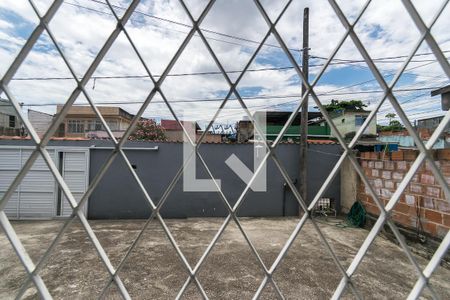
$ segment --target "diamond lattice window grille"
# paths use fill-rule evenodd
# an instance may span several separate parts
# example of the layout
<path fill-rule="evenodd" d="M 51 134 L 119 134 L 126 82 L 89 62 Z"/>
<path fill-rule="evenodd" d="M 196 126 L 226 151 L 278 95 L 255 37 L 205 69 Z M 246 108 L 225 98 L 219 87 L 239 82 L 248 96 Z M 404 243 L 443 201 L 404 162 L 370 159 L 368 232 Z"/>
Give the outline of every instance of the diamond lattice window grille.
<path fill-rule="evenodd" d="M 257 299 L 268 283 L 272 284 L 279 298 L 284 298 L 272 276 L 306 222 L 310 220 L 343 276 L 332 298 L 339 298 L 348 286 L 357 298 L 362 298 L 352 281 L 352 277 L 383 225 L 387 223 L 394 233 L 401 247 L 416 270 L 418 278 L 408 298 L 418 298 L 425 286 L 437 297 L 429 283 L 429 279 L 450 246 L 450 231 L 445 237 L 425 269 L 421 269 L 390 218 L 390 213 L 421 164 L 427 161 L 448 199 L 450 194 L 448 183 L 430 155 L 430 150 L 450 121 L 450 111 L 446 115 L 427 143 L 423 143 L 417 135 L 395 95 L 393 89 L 423 41 L 427 43 L 448 78 L 450 78 L 450 66 L 431 33 L 431 29 L 449 2 L 445 0 L 428 27 L 424 22 L 410 0 L 402 0 L 404 7 L 413 20 L 421 35 L 410 54 L 389 84 L 385 80 L 354 30 L 355 25 L 361 18 L 372 1 L 367 1 L 354 21 L 350 23 L 336 2 L 329 0 L 330 5 L 346 30 L 344 35 L 312 83 L 306 81 L 301 69 L 275 27 L 293 1 L 288 1 L 273 23 L 259 0 L 253 1 L 269 27 L 263 39 L 236 80 L 231 80 L 200 29 L 201 24 L 214 4 L 214 0 L 210 0 L 196 20 L 183 0 L 179 1 L 192 23 L 192 28 L 160 77 L 155 79 L 125 27 L 140 1 L 133 0 L 122 16 L 118 16 L 109 0 L 107 4 L 117 22 L 117 26 L 112 32 L 82 78 L 78 79 L 48 25 L 64 1 L 55 0 L 44 15 L 40 14 L 33 0 L 29 0 L 30 4 L 40 21 L 1 80 L 0 88 L 12 104 L 28 131 L 36 147 L 0 201 L 0 224 L 29 276 L 16 297 L 21 298 L 31 281 L 35 285 L 41 297 L 46 299 L 52 297 L 39 274 L 51 253 L 73 220 L 78 218 L 106 268 L 110 276 L 102 291 L 102 297 L 113 282 L 117 286 L 121 295 L 126 299 L 131 298 L 118 274 L 135 246 L 139 243 L 145 230 L 152 219 L 157 219 L 188 273 L 188 277 L 178 294 L 179 299 L 193 282 L 204 299 L 208 298 L 198 278 L 201 267 L 229 223 L 233 220 L 245 239 L 265 275 L 255 295 Z M 240 81 L 270 35 L 274 36 L 308 90 L 294 110 L 273 144 L 265 144 L 268 150 L 262 162 L 272 159 L 292 191 L 304 213 L 288 240 L 271 266 L 266 266 L 236 216 L 252 183 L 262 168 L 262 164 L 257 169 L 236 203 L 232 207 L 218 185 L 218 193 L 229 213 L 222 225 L 195 266 L 189 264 L 159 212 L 180 177 L 187 162 L 180 168 L 156 206 L 123 151 L 124 144 L 155 95 L 160 95 L 172 114 L 188 137 L 187 132 L 160 87 L 180 56 L 195 34 L 199 36 L 230 87 L 229 91 L 198 142 L 188 141 L 195 148 L 188 160 L 198 157 L 212 179 L 213 175 L 198 150 L 206 134 L 231 96 L 235 96 L 258 132 L 262 133 L 237 89 Z M 116 268 L 114 268 L 86 218 L 80 210 L 115 158 L 120 155 L 124 159 L 128 168 L 152 210 L 151 215 Z M 311 217 L 311 211 L 331 183 L 347 157 L 380 209 L 381 214 L 347 270 L 345 270 L 324 235 Z M 308 207 L 297 191 L 289 175 L 274 152 L 307 97 L 311 97 L 320 109 L 328 123 L 335 132 L 344 152 Z M 42 156 L 73 210 L 72 217 L 67 220 L 39 261 L 35 265 L 26 251 L 3 210 L 6 204 L 39 155 Z M 74 102 L 81 94 L 85 96 L 116 147 L 91 183 L 81 200 L 77 203 L 46 149 L 48 143 Z M 333 59 L 349 36 L 384 92 L 383 97 L 350 142 L 346 144 L 315 92 L 314 87 L 325 72 Z M 85 88 L 97 68 L 122 31 L 154 85 L 121 140 L 115 139 L 110 129 Z M 40 138 L 22 112 L 19 103 L 9 90 L 9 83 L 43 32 L 47 33 L 74 79 L 77 85 L 63 107 L 44 136 Z M 385 207 L 374 191 L 351 150 L 387 98 L 418 146 L 420 154 Z"/>

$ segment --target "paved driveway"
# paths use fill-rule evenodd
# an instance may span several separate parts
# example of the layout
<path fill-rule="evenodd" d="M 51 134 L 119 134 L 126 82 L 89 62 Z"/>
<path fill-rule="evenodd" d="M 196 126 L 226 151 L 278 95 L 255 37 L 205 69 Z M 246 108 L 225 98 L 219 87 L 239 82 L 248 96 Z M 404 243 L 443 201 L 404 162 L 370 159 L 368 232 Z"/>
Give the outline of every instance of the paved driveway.
<path fill-rule="evenodd" d="M 152 222 L 142 241 L 131 255 L 120 275 L 131 296 L 136 299 L 174 299 L 187 277 L 187 273 L 158 223 Z M 42 276 L 55 299 L 95 299 L 107 281 L 108 275 L 80 224 L 74 223 L 54 252 L 46 267 L 42 271 Z M 273 277 L 287 299 L 323 299 L 331 296 L 341 277 L 334 263 L 311 224 L 307 223 Z M 263 273 L 235 224 L 230 224 L 201 269 L 200 281 L 211 299 L 251 299 L 263 278 Z M 355 276 L 355 283 L 364 298 L 405 298 L 416 279 L 415 272 L 398 246 L 380 237 L 371 248 L 368 256 L 362 263 Z M 259 252 L 264 262 L 269 266 L 274 260 L 297 223 L 297 218 L 271 219 L 253 219 L 242 219 L 243 226 Z M 191 265 L 196 263 L 221 224 L 222 219 L 187 219 L 166 221 Z M 117 265 L 145 221 L 90 221 L 113 264 Z M 16 221 L 12 223 L 35 262 L 41 256 L 61 225 L 63 221 Z M 0 299 L 13 298 L 24 279 L 25 273 L 3 233 L 0 236 Z M 362 229 L 342 228 L 331 225 L 319 224 L 344 267 L 348 266 L 368 232 Z M 431 282 L 443 299 L 450 299 L 450 271 L 441 267 Z M 200 298 L 194 286 L 190 286 L 185 296 L 188 300 Z M 263 294 L 263 299 L 275 299 L 272 288 L 268 287 Z M 107 294 L 107 299 L 120 299 L 114 287 Z M 33 287 L 26 291 L 26 298 L 38 298 Z M 426 260 L 418 257 L 420 265 L 425 266 Z M 346 294 L 346 298 L 352 298 L 350 294 Z"/>

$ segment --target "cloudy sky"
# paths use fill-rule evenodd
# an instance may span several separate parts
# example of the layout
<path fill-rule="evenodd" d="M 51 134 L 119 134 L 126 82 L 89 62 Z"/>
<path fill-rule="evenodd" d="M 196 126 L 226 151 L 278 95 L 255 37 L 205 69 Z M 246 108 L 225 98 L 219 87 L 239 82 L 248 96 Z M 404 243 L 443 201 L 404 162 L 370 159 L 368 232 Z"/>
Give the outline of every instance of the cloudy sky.
<path fill-rule="evenodd" d="M 199 36 L 195 35 L 180 57 L 162 85 L 163 92 L 178 114 L 184 112 L 185 118 L 205 123 L 212 117 L 230 88 Z M 254 3 L 249 0 L 217 0 L 201 26 L 208 42 L 232 80 L 236 79 L 267 32 L 268 27 Z M 115 26 L 115 19 L 104 0 L 65 0 L 58 12 L 49 25 L 59 45 L 78 76 L 82 77 Z M 385 78 L 389 82 L 419 39 L 419 32 L 399 0 L 390 1 L 374 0 L 360 20 L 355 30 Z M 135 45 L 153 74 L 161 75 L 189 31 L 191 22 L 178 0 L 141 1 L 126 27 Z M 19 101 L 25 103 L 24 110 L 32 109 L 51 113 L 55 113 L 55 104 L 63 104 L 75 87 L 75 82 L 48 36 L 43 34 L 9 86 Z M 257 55 L 237 88 L 251 111 L 264 109 L 286 111 L 292 110 L 299 101 L 300 80 L 275 38 L 271 36 Z M 131 113 L 135 113 L 153 86 L 137 56 L 125 36 L 121 34 L 97 69 L 92 80 L 87 85 L 88 92 L 97 105 L 116 103 Z M 301 60 L 302 13 L 305 7 L 310 7 L 310 80 L 313 80 L 346 31 L 326 0 L 294 0 L 278 24 L 277 29 L 299 64 Z M 315 90 L 322 102 L 327 104 L 331 99 L 344 100 L 363 100 L 371 109 L 383 97 L 380 88 L 351 40 L 347 39 L 326 71 L 318 82 Z M 396 86 L 397 96 L 411 120 L 442 114 L 439 97 L 430 97 L 430 90 L 449 84 L 448 80 L 426 44 L 422 44 Z M 27 0 L 1 0 L 0 5 L 0 75 L 3 75 L 39 21 Z M 450 5 L 447 6 L 431 31 L 445 55 L 450 58 Z M 442 4 L 443 0 L 418 0 L 413 2 L 425 22 L 429 24 Z M 230 100 L 219 117 L 221 123 L 234 122 L 246 114 L 236 100 Z M 147 117 L 170 118 L 170 112 L 158 95 L 143 114 Z M 349 20 L 355 20 L 365 1 L 356 0 L 340 0 L 339 4 Z M 271 18 L 275 21 L 286 1 L 261 1 Z M 203 0 L 188 0 L 187 5 L 196 18 L 208 2 Z M 117 15 L 122 15 L 130 0 L 111 0 Z M 383 116 L 392 111 L 390 103 L 382 106 L 378 116 L 379 123 L 387 122 Z M 35 0 L 40 12 L 44 15 L 52 0 Z M 86 98 L 80 97 L 75 104 L 86 104 Z M 315 103 L 310 98 L 310 109 L 314 110 Z"/>

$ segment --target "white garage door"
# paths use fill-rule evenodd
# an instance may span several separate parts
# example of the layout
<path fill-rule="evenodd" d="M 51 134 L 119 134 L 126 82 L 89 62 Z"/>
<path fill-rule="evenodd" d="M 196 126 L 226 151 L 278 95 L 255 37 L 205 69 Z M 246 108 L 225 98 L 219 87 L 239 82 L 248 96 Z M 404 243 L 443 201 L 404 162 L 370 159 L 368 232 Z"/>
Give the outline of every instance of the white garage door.
<path fill-rule="evenodd" d="M 21 164 L 21 152 L 17 149 L 0 149 L 0 191 L 1 197 L 5 193 L 11 183 L 17 174 L 20 168 Z M 7 215 L 13 217 L 18 217 L 18 191 L 18 189 L 9 200 L 4 210 Z"/>
<path fill-rule="evenodd" d="M 59 152 L 59 156 L 63 163 L 62 165 L 63 171 L 62 173 L 67 184 L 73 195 L 75 200 L 79 201 L 85 192 L 88 185 L 88 151 L 76 151 L 63 151 Z M 68 202 L 61 193 L 60 199 L 62 199 L 60 215 L 63 216 L 71 216 L 72 210 Z M 87 202 L 82 209 L 86 214 L 87 210 Z"/>
<path fill-rule="evenodd" d="M 15 218 L 49 218 L 57 216 L 68 216 L 72 213 L 70 207 L 60 191 L 54 178 L 42 157 L 39 157 L 25 177 L 5 207 L 5 211 L 8 216 Z M 50 155 L 62 173 L 75 198 L 79 200 L 86 189 L 88 184 L 88 150 L 80 150 L 48 149 Z M 0 147 L 0 196 L 4 193 L 32 152 L 30 148 L 20 148 Z"/>
<path fill-rule="evenodd" d="M 39 156 L 32 167 L 23 180 L 20 186 L 18 212 L 20 218 L 43 218 L 55 216 L 54 196 L 56 184 L 53 176 L 44 160 Z M 21 162 L 23 166 L 31 154 L 33 150 L 21 150 Z M 54 162 L 56 162 L 54 150 L 48 150 Z"/>

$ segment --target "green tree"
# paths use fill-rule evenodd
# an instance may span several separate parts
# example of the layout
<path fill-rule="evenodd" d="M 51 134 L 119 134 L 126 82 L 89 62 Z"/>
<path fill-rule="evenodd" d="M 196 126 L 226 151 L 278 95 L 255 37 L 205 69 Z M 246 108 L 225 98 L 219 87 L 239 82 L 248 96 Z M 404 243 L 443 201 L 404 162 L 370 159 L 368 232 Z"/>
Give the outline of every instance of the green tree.
<path fill-rule="evenodd" d="M 140 120 L 137 124 L 134 132 L 130 135 L 129 140 L 152 141 L 165 141 L 166 137 L 164 128 L 160 125 L 156 123 L 156 121 L 152 119 L 146 120 Z"/>
<path fill-rule="evenodd" d="M 405 128 L 404 127 L 400 121 L 396 120 L 395 121 L 396 115 L 395 113 L 389 113 L 385 115 L 385 118 L 389 119 L 389 123 L 387 126 L 379 125 L 377 127 L 378 131 L 401 131 Z"/>
<path fill-rule="evenodd" d="M 388 123 L 390 124 L 386 126 L 381 125 L 377 125 L 378 132 L 379 131 L 401 131 L 405 129 L 405 127 L 397 120 L 392 120 Z"/>
<path fill-rule="evenodd" d="M 394 113 L 389 113 L 385 115 L 385 118 L 389 119 L 389 124 L 391 124 L 392 120 L 396 118 L 396 114 Z"/>
<path fill-rule="evenodd" d="M 342 109 L 351 110 L 364 110 L 364 108 L 368 106 L 365 104 L 360 100 L 340 101 L 332 99 L 330 103 L 328 104 L 323 105 L 325 109 L 329 112 L 330 112 Z"/>

